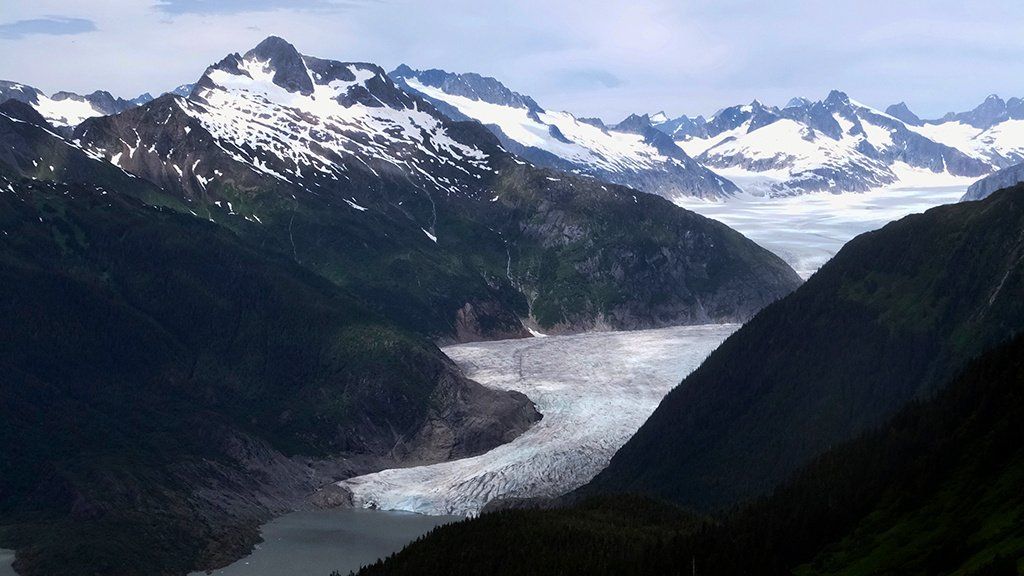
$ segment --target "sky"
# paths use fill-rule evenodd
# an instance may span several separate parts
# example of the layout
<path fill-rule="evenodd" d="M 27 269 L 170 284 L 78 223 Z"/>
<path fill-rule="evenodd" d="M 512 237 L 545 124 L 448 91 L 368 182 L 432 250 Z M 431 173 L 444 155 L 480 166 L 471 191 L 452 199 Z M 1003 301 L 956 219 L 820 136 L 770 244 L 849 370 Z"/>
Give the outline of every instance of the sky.
<path fill-rule="evenodd" d="M 371 61 L 391 70 L 399 64 L 494 76 L 514 90 L 534 97 L 542 107 L 616 121 L 633 112 L 667 112 L 670 116 L 710 114 L 723 107 L 757 100 L 781 106 L 794 96 L 822 99 L 830 89 L 841 89 L 860 102 L 880 108 L 902 100 L 926 119 L 972 108 L 991 93 L 1024 97 L 1024 2 L 1017 0 L 948 1 L 838 0 L 829 1 L 651 0 L 616 1 L 506 0 L 4 0 L 0 12 L 0 78 L 33 85 L 48 93 L 65 89 L 81 93 L 103 88 L 127 99 L 146 91 L 156 94 L 199 78 L 206 66 L 233 52 L 244 52 L 269 35 L 283 36 L 305 54 L 345 61 Z"/>

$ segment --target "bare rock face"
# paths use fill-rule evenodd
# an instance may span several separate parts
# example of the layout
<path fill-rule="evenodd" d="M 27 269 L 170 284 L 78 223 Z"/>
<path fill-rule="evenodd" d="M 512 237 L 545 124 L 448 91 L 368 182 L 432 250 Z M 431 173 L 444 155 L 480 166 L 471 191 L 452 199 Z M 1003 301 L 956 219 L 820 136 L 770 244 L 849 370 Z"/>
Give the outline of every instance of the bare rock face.
<path fill-rule="evenodd" d="M 1021 182 L 1024 182 L 1024 163 L 1020 163 L 1000 170 L 979 180 L 970 186 L 960 201 L 971 201 L 984 199 L 996 191 L 1014 186 Z"/>
<path fill-rule="evenodd" d="M 503 309 L 491 302 L 481 302 L 475 303 L 468 302 L 457 311 L 455 320 L 456 336 L 456 341 L 461 342 L 508 339 L 530 337 L 529 333 L 524 327 L 517 317 L 506 313 Z"/>

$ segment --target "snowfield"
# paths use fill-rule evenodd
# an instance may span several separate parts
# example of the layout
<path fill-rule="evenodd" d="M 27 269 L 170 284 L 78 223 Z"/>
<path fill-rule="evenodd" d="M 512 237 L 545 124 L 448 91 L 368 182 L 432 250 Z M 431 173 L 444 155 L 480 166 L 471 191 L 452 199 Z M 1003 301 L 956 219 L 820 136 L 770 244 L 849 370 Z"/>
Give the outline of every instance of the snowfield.
<path fill-rule="evenodd" d="M 382 471 L 338 483 L 351 491 L 356 507 L 411 511 L 427 514 L 476 515 L 489 500 L 506 497 L 558 496 L 578 487 L 593 478 L 654 410 L 664 395 L 702 362 L 738 325 L 733 324 L 675 327 L 642 331 L 594 333 L 455 345 L 443 350 L 472 378 L 492 388 L 518 390 L 535 402 L 544 419 L 518 438 L 479 456 L 432 465 Z"/>
<path fill-rule="evenodd" d="M 805 280 L 840 250 L 844 244 L 859 234 L 880 228 L 891 221 L 941 205 L 958 202 L 970 181 L 965 180 L 957 185 L 934 186 L 890 187 L 859 193 L 830 194 L 826 192 L 774 198 L 745 193 L 722 201 L 704 200 L 690 197 L 675 199 L 678 205 L 728 225 L 782 258 Z M 719 171 L 746 190 L 755 190 L 764 185 L 757 181 L 758 176 L 748 173 Z"/>

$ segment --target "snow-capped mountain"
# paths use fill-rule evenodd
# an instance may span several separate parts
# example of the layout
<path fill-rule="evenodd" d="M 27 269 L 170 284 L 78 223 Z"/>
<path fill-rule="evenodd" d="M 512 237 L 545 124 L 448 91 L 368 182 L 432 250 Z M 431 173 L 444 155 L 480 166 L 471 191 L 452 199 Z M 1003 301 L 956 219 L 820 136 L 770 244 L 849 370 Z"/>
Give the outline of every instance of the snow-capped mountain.
<path fill-rule="evenodd" d="M 0 102 L 13 99 L 32 105 L 50 124 L 56 127 L 73 127 L 88 118 L 119 113 L 135 105 L 135 102 L 117 98 L 105 91 L 97 91 L 83 96 L 71 92 L 61 91 L 48 96 L 36 88 L 19 83 L 0 80 Z"/>
<path fill-rule="evenodd" d="M 493 133 L 479 123 L 452 120 L 424 99 L 403 89 L 375 64 L 326 60 L 302 54 L 282 38 L 270 37 L 244 54 L 232 54 L 207 68 L 186 99 L 171 93 L 117 115 L 87 120 L 74 129 L 73 139 L 83 150 L 167 191 L 186 212 L 215 221 L 257 226 L 259 233 L 274 236 L 286 254 L 330 278 L 366 288 L 363 295 L 398 320 L 444 338 L 515 337 L 525 333 L 521 320 L 547 331 L 569 331 L 604 326 L 627 328 L 683 322 L 741 319 L 799 282 L 798 276 L 779 259 L 724 226 L 679 208 L 662 198 L 591 178 L 536 167 L 508 152 Z M 670 139 L 641 118 L 620 130 L 647 130 L 680 154 Z M 556 272 L 549 263 L 563 262 Z"/>
<path fill-rule="evenodd" d="M 66 133 L 88 118 L 117 114 L 134 107 L 154 101 L 154 96 L 147 92 L 129 100 L 114 96 L 106 91 L 98 90 L 86 95 L 80 95 L 73 92 L 61 91 L 48 96 L 39 89 L 25 84 L 0 79 L 0 103 L 12 99 L 27 103 L 37 110 L 50 125 Z M 192 90 L 193 84 L 187 84 L 175 88 L 172 93 L 185 96 Z"/>
<path fill-rule="evenodd" d="M 958 149 L 970 156 L 984 161 L 997 168 L 1004 168 L 1024 161 L 1024 100 L 1015 97 L 1005 101 L 997 95 L 990 95 L 979 105 L 970 111 L 959 113 L 949 113 L 940 119 L 921 120 L 903 103 L 891 106 L 887 110 L 903 120 L 913 130 L 932 140 Z"/>
<path fill-rule="evenodd" d="M 735 185 L 696 162 L 653 126 L 650 117 L 631 117 L 611 128 L 598 119 L 578 118 L 569 113 L 544 109 L 531 98 L 508 89 L 496 79 L 471 73 L 455 74 L 440 70 L 418 71 L 402 65 L 389 74 L 401 87 L 423 97 L 453 119 L 479 121 L 497 135 L 505 148 L 540 166 L 584 174 L 671 198 L 680 196 L 721 197 L 737 192 Z"/>
<path fill-rule="evenodd" d="M 102 133 L 97 125 L 85 125 L 75 134 L 88 149 L 129 171 L 158 171 L 161 185 L 181 189 L 192 196 L 202 193 L 210 182 L 225 179 L 244 186 L 254 186 L 260 176 L 269 176 L 284 185 L 313 191 L 334 188 L 339 181 L 351 183 L 380 178 L 397 179 L 449 193 L 472 195 L 480 191 L 474 184 L 496 168 L 488 162 L 496 148 L 486 151 L 451 135 L 435 110 L 396 86 L 381 67 L 366 63 L 343 63 L 301 55 L 285 40 L 272 36 L 244 54 L 232 54 L 208 68 L 185 99 L 171 93 L 127 114 L 124 120 L 146 126 L 146 130 L 114 136 Z"/>
<path fill-rule="evenodd" d="M 842 92 L 833 91 L 822 101 L 810 102 L 805 99 L 795 99 L 782 109 L 755 101 L 748 105 L 730 107 L 720 111 L 708 120 L 684 117 L 660 124 L 656 127 L 672 136 L 679 146 L 702 163 L 744 184 L 747 190 L 772 195 L 788 195 L 820 191 L 842 192 L 866 190 L 922 177 L 945 178 L 973 178 L 989 173 L 991 166 L 981 159 L 929 138 L 897 118 L 854 101 Z"/>

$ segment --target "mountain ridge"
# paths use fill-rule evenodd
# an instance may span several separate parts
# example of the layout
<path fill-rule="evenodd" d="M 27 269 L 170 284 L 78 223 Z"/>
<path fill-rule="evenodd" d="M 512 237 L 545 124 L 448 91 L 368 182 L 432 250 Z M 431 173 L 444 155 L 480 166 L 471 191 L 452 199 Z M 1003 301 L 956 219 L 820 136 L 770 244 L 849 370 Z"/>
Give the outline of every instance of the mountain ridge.
<path fill-rule="evenodd" d="M 583 121 L 568 113 L 545 110 L 531 98 L 512 91 L 495 79 L 471 73 L 457 74 L 439 70 L 417 71 L 403 64 L 390 74 L 402 87 L 427 99 L 441 111 L 456 119 L 473 119 L 479 121 L 496 134 L 507 149 L 540 166 L 585 174 L 670 198 L 681 194 L 705 197 L 724 197 L 738 192 L 734 184 L 706 169 L 648 124 L 606 126 L 603 122 Z"/>

